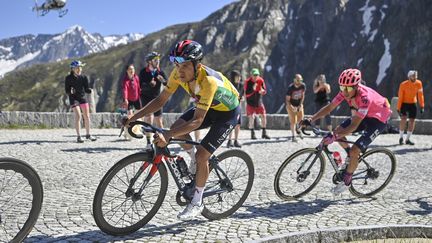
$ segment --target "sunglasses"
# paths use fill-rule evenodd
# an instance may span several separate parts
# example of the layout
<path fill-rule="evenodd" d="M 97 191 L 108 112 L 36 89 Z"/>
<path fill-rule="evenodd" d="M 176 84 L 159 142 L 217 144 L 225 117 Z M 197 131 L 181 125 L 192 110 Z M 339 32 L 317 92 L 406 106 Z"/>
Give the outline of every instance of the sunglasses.
<path fill-rule="evenodd" d="M 171 62 L 180 64 L 186 62 L 187 60 L 185 58 L 176 56 L 170 56 L 169 58 Z"/>
<path fill-rule="evenodd" d="M 351 86 L 339 86 L 341 91 L 342 91 L 342 92 L 346 90 L 347 92 L 351 92 L 351 91 L 355 90 L 355 87 Z"/>
<path fill-rule="evenodd" d="M 294 79 L 294 82 L 302 82 L 304 80 L 302 79 Z"/>

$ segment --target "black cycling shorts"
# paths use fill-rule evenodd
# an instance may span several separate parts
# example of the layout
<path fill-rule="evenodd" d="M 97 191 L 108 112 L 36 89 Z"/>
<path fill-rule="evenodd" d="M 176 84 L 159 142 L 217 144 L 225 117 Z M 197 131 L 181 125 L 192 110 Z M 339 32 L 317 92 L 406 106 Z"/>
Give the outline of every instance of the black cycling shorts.
<path fill-rule="evenodd" d="M 83 105 L 88 103 L 86 99 L 84 97 L 78 98 L 80 97 L 75 97 L 69 96 L 69 103 L 72 109 L 73 108 L 77 106 Z"/>
<path fill-rule="evenodd" d="M 240 106 L 237 106 L 237 108 L 231 111 L 216 111 L 212 109 L 208 110 L 203 122 L 200 127 L 195 130 L 198 130 L 210 127 L 209 131 L 203 139 L 202 139 L 200 144 L 210 153 L 213 154 L 218 147 L 224 142 L 226 138 L 231 132 L 234 127 L 238 124 L 241 113 Z M 197 107 L 192 107 L 186 111 L 181 115 L 180 119 L 185 121 L 189 121 L 193 118 L 196 108 Z"/>
<path fill-rule="evenodd" d="M 143 96 L 141 96 L 141 100 L 142 106 L 143 107 L 146 105 L 155 98 L 151 97 Z M 163 113 L 162 107 L 161 109 L 153 113 L 153 115 L 157 117 L 157 116 L 161 116 Z"/>
<path fill-rule="evenodd" d="M 417 114 L 417 108 L 416 104 L 414 104 L 402 103 L 400 112 L 402 116 L 407 116 L 408 114 L 408 118 L 410 118 L 415 119 Z"/>
<path fill-rule="evenodd" d="M 128 100 L 128 110 L 133 110 L 133 109 L 137 110 L 141 109 L 141 104 L 140 100 L 134 101 L 132 101 Z"/>
<path fill-rule="evenodd" d="M 361 122 L 357 128 L 354 132 L 362 132 L 362 135 L 358 138 L 354 144 L 355 145 L 360 148 L 361 152 L 365 152 L 367 148 L 378 135 L 384 130 L 387 125 L 387 124 L 382 122 L 379 120 L 375 118 L 365 117 Z M 348 127 L 351 123 L 351 118 L 348 118 L 339 125 L 344 128 Z"/>

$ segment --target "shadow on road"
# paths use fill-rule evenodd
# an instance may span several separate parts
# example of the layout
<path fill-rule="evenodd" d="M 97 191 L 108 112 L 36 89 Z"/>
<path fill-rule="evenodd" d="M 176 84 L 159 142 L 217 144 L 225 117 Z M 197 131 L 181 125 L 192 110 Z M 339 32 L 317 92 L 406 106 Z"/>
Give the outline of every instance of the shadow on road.
<path fill-rule="evenodd" d="M 132 151 L 137 152 L 141 150 L 143 150 L 143 148 L 139 148 L 133 147 L 129 148 L 111 147 L 85 147 L 81 148 L 66 149 L 62 149 L 59 151 L 66 152 L 77 152 L 96 153 L 108 153 L 114 151 Z"/>
<path fill-rule="evenodd" d="M 420 215 L 424 216 L 425 215 L 432 214 L 432 206 L 431 202 L 432 196 L 428 197 L 425 197 L 419 198 L 412 200 L 407 200 L 404 202 L 414 202 L 418 203 L 419 207 L 424 210 L 407 210 L 407 214 L 408 213 L 412 215 Z M 429 198 L 429 202 L 428 200 Z"/>
<path fill-rule="evenodd" d="M 4 142 L 0 142 L 0 145 L 23 145 L 34 144 L 39 145 L 43 144 L 62 143 L 70 143 L 67 141 L 62 141 L 44 140 L 22 140 L 18 141 L 14 141 Z"/>
<path fill-rule="evenodd" d="M 267 203 L 259 205 L 245 205 L 241 206 L 249 212 L 241 213 L 236 213 L 231 217 L 242 219 L 254 218 L 259 217 L 264 217 L 274 219 L 280 219 L 293 216 L 301 216 L 318 213 L 323 211 L 331 205 L 336 205 L 341 203 L 346 204 L 355 204 L 364 203 L 366 200 L 352 199 L 329 200 L 321 199 L 317 199 L 312 201 L 295 201 L 280 203 L 275 202 Z M 374 199 L 368 199 L 369 201 Z"/>
<path fill-rule="evenodd" d="M 432 150 L 432 148 L 405 148 L 407 149 L 394 150 L 392 151 L 396 154 L 403 154 L 419 152 L 426 152 L 430 150 Z"/>
<path fill-rule="evenodd" d="M 72 242 L 78 242 L 84 239 L 90 239 L 93 241 L 105 243 L 106 242 L 111 242 L 133 240 L 148 237 L 153 237 L 168 234 L 172 234 L 174 235 L 183 233 L 187 228 L 192 227 L 209 221 L 205 220 L 195 220 L 191 221 L 187 221 L 163 226 L 159 226 L 148 224 L 138 231 L 129 235 L 123 236 L 112 236 L 98 230 L 93 230 L 65 236 L 51 237 L 53 236 L 42 236 L 40 235 L 27 238 L 26 241 L 31 242 L 57 242 L 61 241 Z"/>

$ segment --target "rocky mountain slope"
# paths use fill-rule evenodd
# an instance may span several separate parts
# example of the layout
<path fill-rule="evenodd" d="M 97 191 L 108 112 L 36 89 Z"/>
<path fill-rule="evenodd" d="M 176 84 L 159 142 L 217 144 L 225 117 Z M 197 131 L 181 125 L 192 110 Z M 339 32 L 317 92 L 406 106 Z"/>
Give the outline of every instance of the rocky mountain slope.
<path fill-rule="evenodd" d="M 429 80 L 432 75 L 431 62 L 428 52 L 431 48 L 430 40 L 432 21 L 432 5 L 425 0 L 414 1 L 402 0 L 353 1 L 287 0 L 244 0 L 230 4 L 215 12 L 200 22 L 171 26 L 151 34 L 136 42 L 87 56 L 83 60 L 89 64 L 84 70 L 89 76 L 96 92 L 97 111 L 114 111 L 120 101 L 120 87 L 119 80 L 123 77 L 126 63 L 134 63 L 140 70 L 144 65 L 144 56 L 151 51 L 160 51 L 163 56 L 161 66 L 167 72 L 172 71 L 172 66 L 168 61 L 168 53 L 177 41 L 189 38 L 202 43 L 206 54 L 203 62 L 217 70 L 227 73 L 233 69 L 240 69 L 245 79 L 253 67 L 260 68 L 270 90 L 264 99 L 268 112 L 273 113 L 279 111 L 284 101 L 286 90 L 295 73 L 302 73 L 307 86 L 306 113 L 311 114 L 314 110 L 312 87 L 313 80 L 319 73 L 324 73 L 332 86 L 332 97 L 339 90 L 335 81 L 342 70 L 349 67 L 357 67 L 363 71 L 364 80 L 371 86 L 390 99 L 397 94 L 399 83 L 406 79 L 406 73 L 411 69 L 419 69 L 419 77 L 423 82 L 426 100 L 426 113 L 421 118 L 431 118 L 431 84 Z M 69 60 L 53 64 L 43 65 L 15 72 L 0 80 L 0 90 L 6 94 L 0 98 L 0 108 L 7 110 L 41 110 L 45 111 L 64 110 L 63 80 L 68 71 Z M 180 111 L 187 105 L 187 99 L 183 97 L 184 92 L 179 91 L 164 108 L 168 111 Z M 348 111 L 345 106 L 334 114 L 341 114 Z"/>

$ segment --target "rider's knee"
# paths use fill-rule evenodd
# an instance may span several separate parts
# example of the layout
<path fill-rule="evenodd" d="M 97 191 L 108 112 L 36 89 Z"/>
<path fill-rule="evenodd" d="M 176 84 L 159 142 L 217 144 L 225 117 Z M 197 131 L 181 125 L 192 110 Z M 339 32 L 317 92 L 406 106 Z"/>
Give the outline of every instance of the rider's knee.
<path fill-rule="evenodd" d="M 353 145 L 350 149 L 350 157 L 355 158 L 353 157 L 358 157 L 361 151 L 361 150 L 357 145 Z"/>

